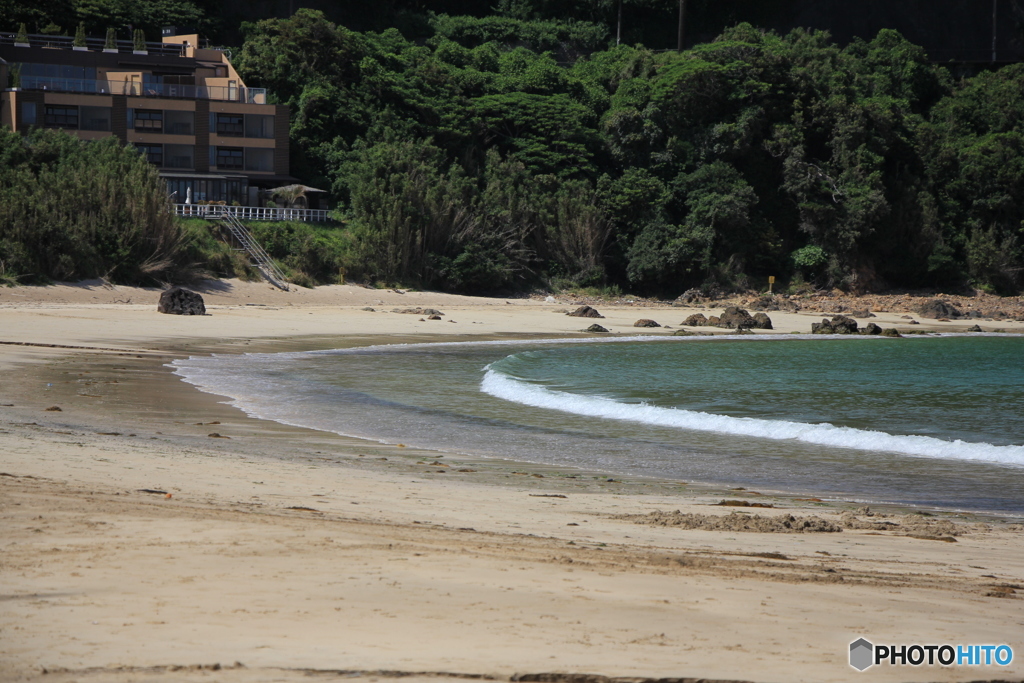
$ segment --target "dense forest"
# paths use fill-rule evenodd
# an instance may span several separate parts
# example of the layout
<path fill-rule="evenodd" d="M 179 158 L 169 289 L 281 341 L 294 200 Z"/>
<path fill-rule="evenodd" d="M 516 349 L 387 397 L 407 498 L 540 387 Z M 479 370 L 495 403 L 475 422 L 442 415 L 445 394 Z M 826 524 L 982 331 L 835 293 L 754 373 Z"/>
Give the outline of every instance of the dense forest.
<path fill-rule="evenodd" d="M 627 40 L 616 46 L 617 3 L 606 0 L 501 0 L 482 17 L 477 3 L 387 1 L 332 13 L 300 8 L 292 16 L 235 24 L 229 11 L 177 0 L 130 3 L 76 0 L 69 11 L 93 8 L 97 29 L 109 20 L 99 12 L 146 9 L 135 22 L 194 24 L 226 36 L 237 30 L 233 61 L 250 86 L 267 87 L 275 100 L 292 107 L 293 173 L 309 184 L 331 190 L 342 225 L 271 250 L 309 282 L 328 281 L 343 267 L 350 278 L 471 292 L 538 287 L 614 287 L 667 297 L 692 287 L 726 290 L 762 287 L 770 274 L 787 281 L 863 291 L 895 287 L 978 287 L 1003 294 L 1019 291 L 1024 279 L 1024 65 L 1017 63 L 964 76 L 930 63 L 924 50 L 890 29 L 840 47 L 824 32 L 796 28 L 781 35 L 743 22 L 681 52 L 653 50 Z M 636 18 L 644 2 L 624 2 Z"/>

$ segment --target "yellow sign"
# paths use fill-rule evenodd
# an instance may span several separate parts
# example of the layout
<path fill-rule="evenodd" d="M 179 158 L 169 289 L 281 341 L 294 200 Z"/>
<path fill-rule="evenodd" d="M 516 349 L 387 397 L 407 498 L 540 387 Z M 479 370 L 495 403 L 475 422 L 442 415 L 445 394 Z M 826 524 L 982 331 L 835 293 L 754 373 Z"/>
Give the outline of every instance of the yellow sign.
<path fill-rule="evenodd" d="M 769 279 L 769 284 L 774 284 L 776 279 L 775 276 L 769 276 L 768 281 Z"/>

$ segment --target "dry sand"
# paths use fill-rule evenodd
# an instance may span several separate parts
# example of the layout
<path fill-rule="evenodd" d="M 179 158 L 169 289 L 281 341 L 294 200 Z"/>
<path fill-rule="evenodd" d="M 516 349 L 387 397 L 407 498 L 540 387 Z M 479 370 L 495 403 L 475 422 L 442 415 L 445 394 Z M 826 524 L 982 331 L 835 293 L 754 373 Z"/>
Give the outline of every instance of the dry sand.
<path fill-rule="evenodd" d="M 472 298 L 338 286 L 284 293 L 262 284 L 227 281 L 203 288 L 210 316 L 180 317 L 156 314 L 157 291 L 90 284 L 0 291 L 0 679 L 43 681 L 284 681 L 341 678 L 585 680 L 571 675 L 758 681 L 915 681 L 1020 680 L 1024 674 L 1024 529 L 1011 521 L 939 512 L 925 517 L 894 509 L 858 512 L 850 505 L 667 481 L 624 479 L 482 458 L 444 457 L 256 420 L 177 380 L 162 364 L 182 354 L 324 347 L 373 341 L 526 335 L 576 335 L 593 321 L 564 316 L 568 302 Z M 877 643 L 1009 643 L 1017 656 L 1010 667 L 876 667 L 861 675 L 847 665 L 847 645 L 861 635 Z M 675 328 L 693 309 L 600 305 L 605 328 L 632 335 L 636 318 L 651 318 Z M 821 315 L 772 313 L 777 332 L 806 331 Z M 389 311 L 414 306 L 439 308 L 442 321 Z M 875 314 L 882 327 L 907 324 L 896 312 Z M 955 331 L 973 323 L 922 322 L 924 327 Z"/>

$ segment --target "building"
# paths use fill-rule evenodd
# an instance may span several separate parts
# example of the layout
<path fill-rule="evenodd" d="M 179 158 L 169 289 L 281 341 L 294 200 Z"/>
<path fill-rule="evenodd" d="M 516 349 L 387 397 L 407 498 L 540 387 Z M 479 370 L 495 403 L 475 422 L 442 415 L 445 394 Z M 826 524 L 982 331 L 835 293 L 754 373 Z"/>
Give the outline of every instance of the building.
<path fill-rule="evenodd" d="M 71 37 L 32 35 L 27 43 L 19 43 L 13 34 L 0 35 L 0 86 L 4 87 L 0 104 L 0 123 L 24 134 L 34 127 L 60 128 L 87 140 L 114 136 L 137 147 L 157 167 L 176 203 L 218 202 L 256 207 L 262 205 L 266 190 L 297 182 L 289 173 L 289 114 L 287 106 L 268 104 L 265 89 L 247 87 L 222 50 L 200 48 L 198 35 L 178 35 L 167 29 L 161 43 L 146 43 L 146 50 L 136 50 L 130 41 L 117 41 L 116 47 L 105 47 L 103 40 L 88 39 L 86 46 L 74 46 Z"/>

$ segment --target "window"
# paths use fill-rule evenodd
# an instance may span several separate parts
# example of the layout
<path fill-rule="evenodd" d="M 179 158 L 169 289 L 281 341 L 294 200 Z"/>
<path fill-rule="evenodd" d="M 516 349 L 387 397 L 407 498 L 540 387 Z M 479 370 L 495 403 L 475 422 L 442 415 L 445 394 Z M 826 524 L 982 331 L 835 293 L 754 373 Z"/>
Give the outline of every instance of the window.
<path fill-rule="evenodd" d="M 218 169 L 235 169 L 239 170 L 243 168 L 243 149 L 231 147 L 216 147 L 216 165 Z"/>
<path fill-rule="evenodd" d="M 273 149 L 249 148 L 245 150 L 245 171 L 273 171 Z"/>
<path fill-rule="evenodd" d="M 245 115 L 245 137 L 252 138 L 263 138 L 272 139 L 274 136 L 274 117 L 269 115 Z"/>
<path fill-rule="evenodd" d="M 165 164 L 167 168 L 194 169 L 194 145 L 178 145 L 168 144 L 164 146 L 166 160 Z"/>
<path fill-rule="evenodd" d="M 134 109 L 134 130 L 141 132 L 146 132 L 159 133 L 163 132 L 163 112 L 159 110 L 154 110 Z"/>
<path fill-rule="evenodd" d="M 164 132 L 167 134 L 182 135 L 194 135 L 194 112 L 189 111 L 168 110 L 164 112 L 165 119 L 164 124 Z"/>
<path fill-rule="evenodd" d="M 80 127 L 83 130 L 106 131 L 111 131 L 111 107 L 96 107 L 82 106 L 80 109 Z"/>
<path fill-rule="evenodd" d="M 45 105 L 45 125 L 48 127 L 74 129 L 78 129 L 79 117 L 78 106 L 49 105 Z"/>
<path fill-rule="evenodd" d="M 158 167 L 163 165 L 164 154 L 162 145 L 156 144 L 140 143 L 142 144 L 136 144 L 136 148 L 145 156 L 150 163 Z"/>
<path fill-rule="evenodd" d="M 21 105 L 21 121 L 22 125 L 34 125 L 37 123 L 36 116 L 36 103 L 32 102 L 23 102 Z"/>
<path fill-rule="evenodd" d="M 243 124 L 243 115 L 239 114 L 228 114 L 218 113 L 216 116 L 216 134 L 223 136 L 235 136 L 240 137 L 244 135 Z"/>

